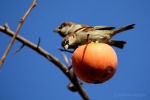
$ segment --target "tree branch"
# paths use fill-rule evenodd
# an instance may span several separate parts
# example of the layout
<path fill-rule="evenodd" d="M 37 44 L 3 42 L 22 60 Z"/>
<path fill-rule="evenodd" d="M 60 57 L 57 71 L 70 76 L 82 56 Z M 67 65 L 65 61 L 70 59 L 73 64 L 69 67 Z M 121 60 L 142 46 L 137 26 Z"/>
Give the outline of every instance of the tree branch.
<path fill-rule="evenodd" d="M 50 61 L 60 69 L 68 78 L 73 84 L 76 88 L 78 92 L 84 100 L 90 100 L 90 99 L 87 94 L 82 87 L 79 81 L 78 81 L 76 76 L 73 72 L 69 71 L 69 72 L 67 71 L 68 69 L 65 65 L 61 63 L 58 59 L 51 54 L 49 53 L 39 46 L 37 46 L 37 45 L 22 37 L 18 35 L 17 35 L 15 39 L 16 39 L 23 44 L 31 49 L 35 51 L 44 57 L 48 60 Z M 16 34 L 15 33 L 9 29 L 7 29 L 7 32 L 5 28 L 6 27 L 0 26 L 0 31 L 12 37 Z"/>
<path fill-rule="evenodd" d="M 12 38 L 9 44 L 2 57 L 0 61 L 0 66 L 1 68 L 4 61 L 5 61 L 6 57 L 10 50 L 14 42 L 16 37 L 19 32 L 22 25 L 28 15 L 32 9 L 33 8 L 36 6 L 36 0 L 33 1 L 33 2 L 25 14 L 20 20 L 17 28 L 15 33 Z M 7 30 L 10 28 L 8 27 L 5 29 Z M 7 25 L 6 23 L 5 25 Z"/>

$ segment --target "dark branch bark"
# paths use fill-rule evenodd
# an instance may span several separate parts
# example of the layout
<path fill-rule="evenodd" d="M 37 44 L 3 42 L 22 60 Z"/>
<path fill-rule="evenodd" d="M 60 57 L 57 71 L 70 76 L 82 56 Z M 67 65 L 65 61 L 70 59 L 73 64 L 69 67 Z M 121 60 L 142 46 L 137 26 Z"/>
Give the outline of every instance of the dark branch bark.
<path fill-rule="evenodd" d="M 69 71 L 68 73 L 68 68 L 63 64 L 55 57 L 51 54 L 49 53 L 39 46 L 37 46 L 37 45 L 22 37 L 18 35 L 16 37 L 17 40 L 26 46 L 37 52 L 39 54 L 46 58 L 46 59 L 50 61 L 60 69 L 68 78 L 74 85 L 76 88 L 78 92 L 84 100 L 90 100 L 87 94 L 82 87 L 80 83 L 77 79 L 76 74 L 75 76 L 74 72 Z M 5 27 L 1 26 L 0 27 L 0 31 L 12 37 L 13 37 L 15 33 L 9 29 L 6 30 Z"/>

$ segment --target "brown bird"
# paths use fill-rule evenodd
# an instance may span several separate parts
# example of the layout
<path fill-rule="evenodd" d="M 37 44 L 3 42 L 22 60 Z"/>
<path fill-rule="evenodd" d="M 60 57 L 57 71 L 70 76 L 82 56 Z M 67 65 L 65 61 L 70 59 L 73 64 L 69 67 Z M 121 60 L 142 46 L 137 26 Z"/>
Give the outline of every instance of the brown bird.
<path fill-rule="evenodd" d="M 130 25 L 116 29 L 96 29 L 89 27 L 85 27 L 77 29 L 74 33 L 68 34 L 70 35 L 65 36 L 62 42 L 62 46 L 66 49 L 70 48 L 74 48 L 74 49 L 78 47 L 80 45 L 81 45 L 91 42 L 95 42 L 106 43 L 110 45 L 120 47 L 118 48 L 123 48 L 124 44 L 126 43 L 125 41 L 111 40 L 112 37 L 117 34 L 124 31 L 131 29 L 133 29 L 135 24 L 132 24 Z"/>

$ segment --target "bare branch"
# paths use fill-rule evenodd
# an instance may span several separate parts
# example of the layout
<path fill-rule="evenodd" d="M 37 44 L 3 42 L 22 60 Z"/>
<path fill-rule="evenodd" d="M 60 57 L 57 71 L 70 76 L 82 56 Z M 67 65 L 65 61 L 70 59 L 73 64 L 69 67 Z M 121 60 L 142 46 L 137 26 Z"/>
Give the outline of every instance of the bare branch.
<path fill-rule="evenodd" d="M 16 39 L 31 49 L 35 51 L 44 57 L 48 60 L 50 61 L 60 69 L 68 78 L 73 84 L 76 88 L 78 92 L 84 100 L 90 100 L 87 94 L 82 87 L 80 83 L 77 79 L 76 75 L 72 72 L 70 71 L 66 73 L 66 72 L 68 69 L 65 65 L 61 63 L 58 59 L 43 49 L 44 48 L 38 47 L 37 49 L 37 45 L 20 36 L 18 34 L 16 38 Z M 0 31 L 12 37 L 12 35 L 13 37 L 15 33 L 13 31 L 9 30 L 5 31 L 5 28 L 1 26 L 0 27 Z"/>
<path fill-rule="evenodd" d="M 35 8 L 36 2 L 36 0 L 34 0 L 32 4 L 27 11 L 23 17 L 24 18 L 21 18 L 15 33 L 12 38 L 9 44 L 2 57 L 0 61 L 0 66 L 1 68 L 4 61 L 5 61 L 6 57 L 10 50 L 14 42 L 16 37 L 19 32 L 22 25 L 28 15 L 32 9 L 34 6 Z M 9 25 L 5 24 L 5 26 L 6 32 L 9 28 L 10 27 L 6 27 Z"/>

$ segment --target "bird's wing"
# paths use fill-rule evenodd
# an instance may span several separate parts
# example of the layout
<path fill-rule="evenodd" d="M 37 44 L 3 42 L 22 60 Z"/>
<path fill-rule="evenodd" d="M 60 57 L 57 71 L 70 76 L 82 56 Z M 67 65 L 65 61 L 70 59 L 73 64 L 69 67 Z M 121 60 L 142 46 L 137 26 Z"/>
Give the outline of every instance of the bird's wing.
<path fill-rule="evenodd" d="M 115 29 L 115 27 L 107 26 L 94 26 L 94 29 L 97 30 L 110 30 Z"/>
<path fill-rule="evenodd" d="M 115 29 L 115 27 L 105 26 L 97 26 L 91 27 L 93 26 L 86 26 L 88 27 L 83 27 L 76 30 L 75 32 L 77 32 L 83 30 L 81 31 L 86 32 L 96 30 L 111 30 Z"/>

